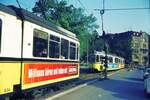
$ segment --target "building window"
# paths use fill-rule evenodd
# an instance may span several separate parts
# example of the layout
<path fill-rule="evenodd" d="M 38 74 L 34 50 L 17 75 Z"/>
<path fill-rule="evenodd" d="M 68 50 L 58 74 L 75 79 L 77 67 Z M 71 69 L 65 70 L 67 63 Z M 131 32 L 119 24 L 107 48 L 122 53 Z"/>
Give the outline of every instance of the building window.
<path fill-rule="evenodd" d="M 144 50 L 145 49 L 147 48 L 147 47 L 145 43 L 143 45 Z"/>
<path fill-rule="evenodd" d="M 133 49 L 133 54 L 138 54 L 138 52 L 139 54 L 138 49 Z"/>
<path fill-rule="evenodd" d="M 133 45 L 134 48 L 139 48 L 139 43 L 134 42 Z"/>
<path fill-rule="evenodd" d="M 69 50 L 69 41 L 62 38 L 61 41 L 61 58 L 66 59 L 68 59 L 68 56 L 69 52 L 68 54 Z"/>
<path fill-rule="evenodd" d="M 49 57 L 52 58 L 59 58 L 60 52 L 60 38 L 53 35 L 50 35 L 49 48 Z"/>
<path fill-rule="evenodd" d="M 48 55 L 48 34 L 45 32 L 35 29 L 34 31 L 33 42 L 33 56 L 36 57 L 47 57 Z"/>
<path fill-rule="evenodd" d="M 2 20 L 0 18 L 0 52 L 1 50 L 1 43 L 2 31 Z"/>

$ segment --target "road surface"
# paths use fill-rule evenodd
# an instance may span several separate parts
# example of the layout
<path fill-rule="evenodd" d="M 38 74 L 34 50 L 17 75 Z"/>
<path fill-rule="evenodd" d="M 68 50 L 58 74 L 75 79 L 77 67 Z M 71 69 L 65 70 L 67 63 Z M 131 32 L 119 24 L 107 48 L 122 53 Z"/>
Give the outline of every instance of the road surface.
<path fill-rule="evenodd" d="M 86 86 L 70 93 L 66 94 L 62 96 L 60 96 L 52 100 L 149 100 L 146 96 L 144 92 L 144 88 L 142 77 L 142 71 L 138 70 L 129 71 L 123 70 L 121 70 L 110 76 L 108 80 L 98 80 L 93 83 Z M 52 99 L 47 99 L 50 100 Z"/>

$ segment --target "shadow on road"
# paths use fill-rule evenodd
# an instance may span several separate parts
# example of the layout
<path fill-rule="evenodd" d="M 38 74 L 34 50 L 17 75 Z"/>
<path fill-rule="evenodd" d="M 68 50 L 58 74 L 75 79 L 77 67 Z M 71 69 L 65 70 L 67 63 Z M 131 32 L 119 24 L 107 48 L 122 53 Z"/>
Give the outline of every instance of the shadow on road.
<path fill-rule="evenodd" d="M 141 82 L 144 80 L 140 78 L 133 78 L 125 77 L 125 79 L 133 81 L 137 81 L 138 83 L 138 81 Z"/>
<path fill-rule="evenodd" d="M 125 79 L 121 80 L 112 79 L 104 80 L 100 80 L 98 84 L 94 83 L 96 84 L 92 84 L 90 85 L 94 85 L 94 86 L 102 89 L 106 91 L 105 95 L 106 94 L 109 93 L 110 95 L 110 92 L 112 96 L 116 98 L 118 99 L 116 100 L 150 100 L 150 98 L 148 99 L 145 94 L 144 91 L 144 86 L 142 80 L 142 79 L 135 78 L 131 78 L 125 77 Z M 106 98 L 104 99 L 108 100 L 106 99 L 112 100 L 112 99 L 106 96 L 105 96 Z M 115 100 L 114 98 L 113 100 Z"/>

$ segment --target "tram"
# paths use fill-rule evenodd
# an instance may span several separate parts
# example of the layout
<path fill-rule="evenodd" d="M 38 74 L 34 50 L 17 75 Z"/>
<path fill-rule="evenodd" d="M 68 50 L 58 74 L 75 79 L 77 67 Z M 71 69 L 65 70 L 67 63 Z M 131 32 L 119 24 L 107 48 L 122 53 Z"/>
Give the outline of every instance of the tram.
<path fill-rule="evenodd" d="M 40 87 L 54 83 L 72 79 L 79 77 L 79 45 L 80 47 L 79 41 L 74 33 L 53 24 L 23 9 L 18 8 L 11 6 L 7 6 L 0 4 L 0 96 L 1 96 L 35 88 Z"/>
<path fill-rule="evenodd" d="M 97 71 L 103 71 L 105 68 L 104 63 L 105 53 L 103 52 L 95 51 L 94 54 L 89 56 L 89 58 L 91 65 L 90 65 L 92 69 L 96 70 Z M 110 54 L 108 54 L 107 56 L 108 62 L 107 60 L 108 65 L 107 68 L 108 71 L 121 69 L 124 68 L 125 64 L 124 63 L 124 58 L 114 55 Z"/>

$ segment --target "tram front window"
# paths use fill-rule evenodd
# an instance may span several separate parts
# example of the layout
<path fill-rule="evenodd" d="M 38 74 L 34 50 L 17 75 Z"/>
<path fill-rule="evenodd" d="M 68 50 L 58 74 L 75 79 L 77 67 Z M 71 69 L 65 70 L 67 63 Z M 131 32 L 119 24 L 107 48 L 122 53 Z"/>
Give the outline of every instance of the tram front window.
<path fill-rule="evenodd" d="M 38 30 L 34 30 L 33 46 L 33 56 L 36 57 L 47 57 L 48 51 L 48 34 L 44 32 Z"/>
<path fill-rule="evenodd" d="M 96 55 L 96 62 L 99 62 L 99 55 Z"/>

